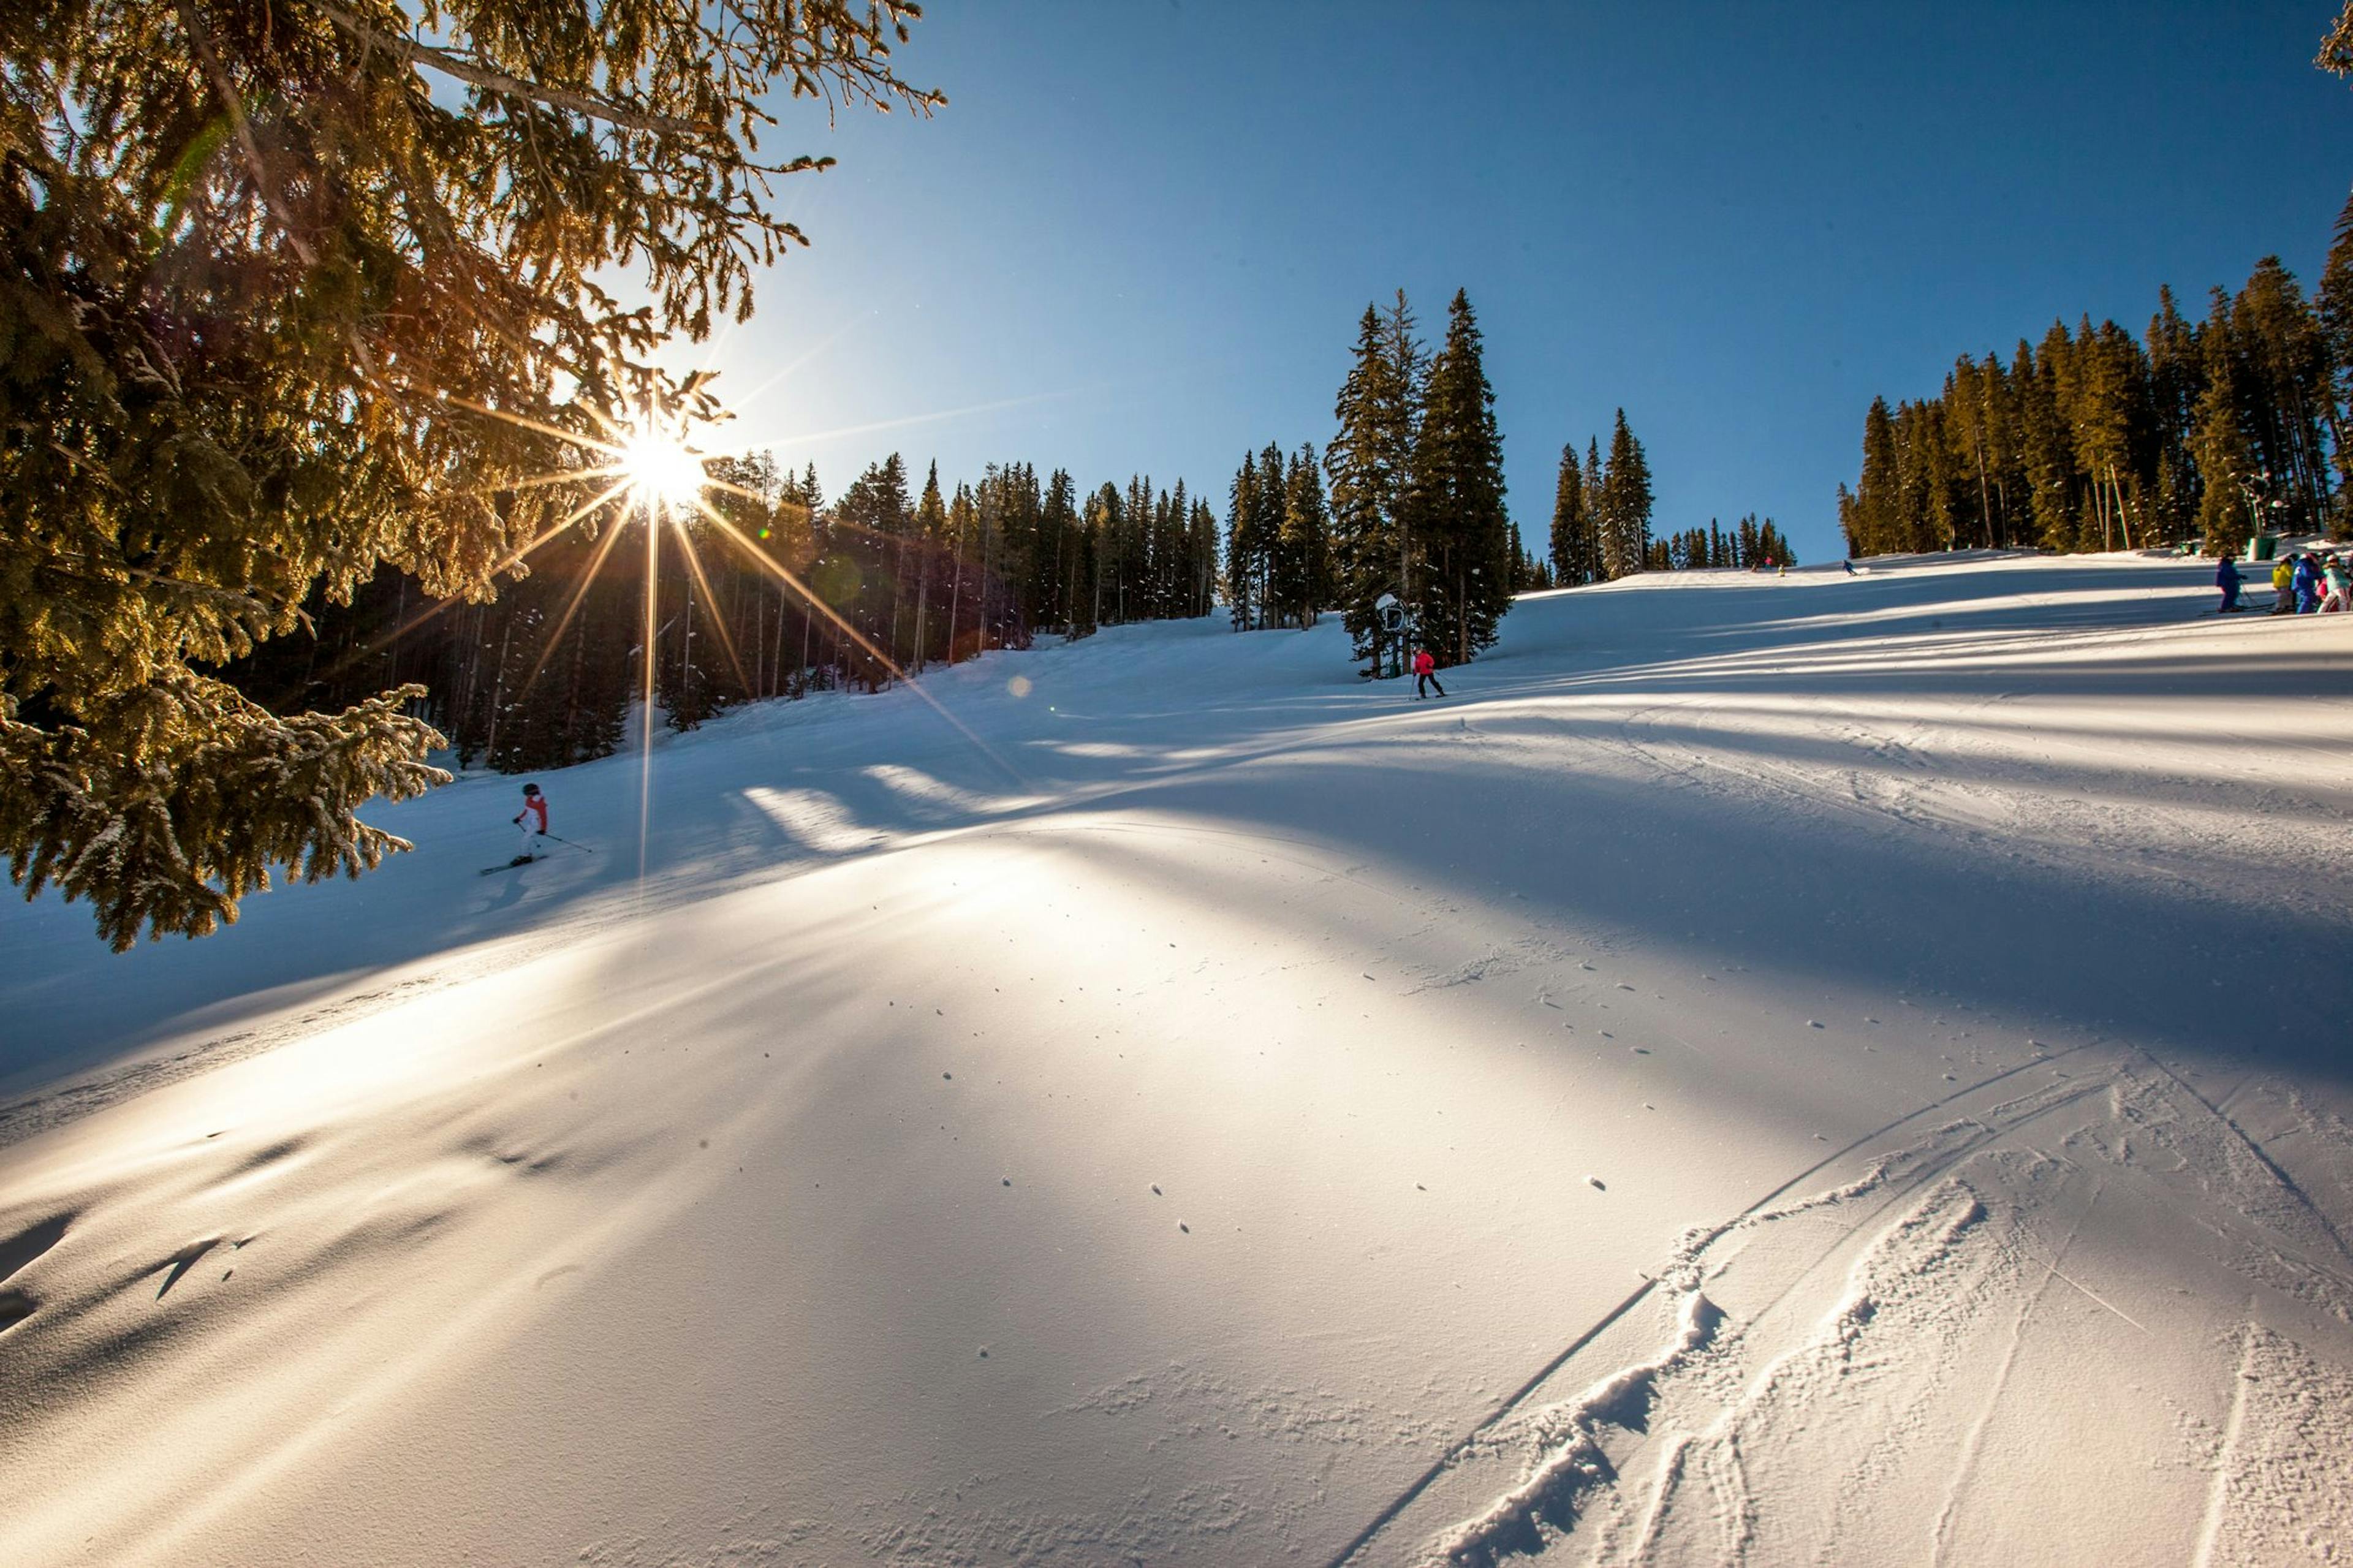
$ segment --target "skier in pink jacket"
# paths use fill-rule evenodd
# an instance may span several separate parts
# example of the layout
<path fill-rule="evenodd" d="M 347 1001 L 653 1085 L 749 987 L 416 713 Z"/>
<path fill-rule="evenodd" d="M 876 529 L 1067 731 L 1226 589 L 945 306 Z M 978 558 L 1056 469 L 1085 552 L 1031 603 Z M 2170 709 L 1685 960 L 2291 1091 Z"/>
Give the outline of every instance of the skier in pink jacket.
<path fill-rule="evenodd" d="M 510 865 L 523 865 L 536 858 L 539 837 L 547 832 L 547 809 L 545 798 L 535 783 L 522 785 L 524 805 L 512 820 L 522 835 L 518 854 Z"/>

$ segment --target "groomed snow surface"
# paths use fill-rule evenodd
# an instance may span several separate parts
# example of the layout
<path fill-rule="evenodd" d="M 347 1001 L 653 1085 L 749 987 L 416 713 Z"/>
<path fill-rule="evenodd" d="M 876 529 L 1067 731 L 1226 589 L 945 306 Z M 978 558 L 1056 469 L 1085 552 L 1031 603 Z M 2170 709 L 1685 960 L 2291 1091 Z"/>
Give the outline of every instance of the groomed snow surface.
<path fill-rule="evenodd" d="M 1131 628 L 933 673 L 913 691 L 752 709 L 638 754 L 543 776 L 555 831 L 587 846 L 502 876 L 519 780 L 479 777 L 373 816 L 418 847 L 365 879 L 267 894 L 221 936 L 108 954 L 81 910 L 46 900 L 0 915 L 0 1563 L 1272 1564 L 1825 1563 L 2294 1564 L 2353 1555 L 2353 617 L 2212 617 L 2209 566 L 2152 560 L 1961 557 L 1763 576 L 1704 573 L 1526 598 L 1442 702 L 1355 677 L 1339 627 L 1236 636 L 1210 622 Z"/>

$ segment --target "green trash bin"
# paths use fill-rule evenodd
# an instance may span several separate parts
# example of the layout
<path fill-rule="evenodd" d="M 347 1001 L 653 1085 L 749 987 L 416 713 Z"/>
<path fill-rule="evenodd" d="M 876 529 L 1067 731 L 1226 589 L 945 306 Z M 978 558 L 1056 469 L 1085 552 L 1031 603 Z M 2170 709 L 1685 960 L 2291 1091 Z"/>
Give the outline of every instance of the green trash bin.
<path fill-rule="evenodd" d="M 2272 561 L 2275 559 L 2278 541 L 2277 535 L 2261 534 L 2250 538 L 2247 557 L 2251 561 Z"/>

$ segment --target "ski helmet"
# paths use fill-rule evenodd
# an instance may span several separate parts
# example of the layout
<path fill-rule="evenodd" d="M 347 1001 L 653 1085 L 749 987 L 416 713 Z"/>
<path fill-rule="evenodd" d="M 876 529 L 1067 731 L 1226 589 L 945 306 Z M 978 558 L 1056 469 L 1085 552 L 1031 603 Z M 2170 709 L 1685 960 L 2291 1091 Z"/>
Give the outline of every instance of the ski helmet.
<path fill-rule="evenodd" d="M 540 793 L 539 787 L 534 784 L 525 784 L 522 787 L 522 794 L 528 797 L 536 797 Z"/>

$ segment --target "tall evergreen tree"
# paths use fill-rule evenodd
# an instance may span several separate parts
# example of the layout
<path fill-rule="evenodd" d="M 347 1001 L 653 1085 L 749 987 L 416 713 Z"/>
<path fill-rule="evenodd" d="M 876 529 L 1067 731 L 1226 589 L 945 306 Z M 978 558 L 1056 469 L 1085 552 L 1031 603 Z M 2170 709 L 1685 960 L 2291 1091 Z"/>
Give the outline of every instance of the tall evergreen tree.
<path fill-rule="evenodd" d="M 1303 628 L 1313 626 L 1333 590 L 1329 518 L 1320 468 L 1312 445 L 1304 445 L 1287 461 L 1283 489 L 1284 509 L 1279 541 L 1276 593 L 1282 618 Z"/>
<path fill-rule="evenodd" d="M 1483 372 L 1482 338 L 1466 292 L 1459 290 L 1451 302 L 1445 342 L 1430 363 L 1405 510 L 1422 533 L 1430 565 L 1419 590 L 1418 625 L 1443 664 L 1461 664 L 1494 641 L 1497 623 L 1510 606 L 1514 565 L 1502 465 L 1502 442 L 1493 410 L 1493 394 Z"/>
<path fill-rule="evenodd" d="M 1335 590 L 1356 657 L 1370 658 L 1376 643 L 1376 602 L 1386 593 L 1409 600 L 1416 551 L 1404 507 L 1425 363 L 1409 307 L 1400 290 L 1388 313 L 1368 304 L 1361 319 L 1348 374 L 1335 403 L 1338 429 L 1323 458 L 1329 484 Z"/>
<path fill-rule="evenodd" d="M 1599 581 L 1602 569 L 1593 510 L 1589 502 L 1574 443 L 1564 445 L 1559 465 L 1550 536 L 1550 551 L 1556 581 L 1566 587 Z"/>
<path fill-rule="evenodd" d="M 2227 328 L 2211 328 L 2206 342 L 2206 387 L 2199 401 L 2191 448 L 2205 485 L 2198 519 L 2207 552 L 2217 555 L 2239 553 L 2253 525 L 2253 508 L 2259 497 L 2253 479 L 2258 468 L 2241 410 L 2240 374 Z M 2221 318 L 2226 307 L 2217 299 L 2216 316 Z"/>
<path fill-rule="evenodd" d="M 937 562 L 944 545 L 947 528 L 946 509 L 939 483 L 936 459 L 929 464 L 925 484 L 914 510 L 912 528 L 916 566 L 916 612 L 909 666 L 920 673 L 933 656 L 933 597 Z"/>
<path fill-rule="evenodd" d="M 2353 195 L 2340 211 L 2314 305 L 2328 363 L 2329 387 L 2326 403 L 2336 479 L 2336 492 L 2330 513 L 2330 533 L 2337 539 L 2353 538 L 2353 417 L 2348 415 L 2353 408 Z M 2348 0 L 2348 16 L 2353 16 L 2353 0 Z"/>
<path fill-rule="evenodd" d="M 1650 556 L 1650 529 L 1653 500 L 1651 476 L 1643 448 L 1630 431 L 1622 408 L 1616 411 L 1610 452 L 1601 478 L 1598 521 L 1605 570 L 1612 580 L 1644 570 Z"/>
<path fill-rule="evenodd" d="M 2187 537 L 2193 528 L 2200 501 L 2196 467 L 2189 447 L 2198 400 L 2204 388 L 2203 361 L 2194 327 L 2180 315 L 2171 288 L 2160 287 L 2158 308 L 2147 332 L 2150 414 L 2157 468 L 2150 485 L 2151 525 L 2157 539 L 2171 541 Z"/>
<path fill-rule="evenodd" d="M 1229 490 L 1226 564 L 1226 595 L 1235 631 L 1255 630 L 1264 624 L 1265 611 L 1261 588 L 1271 543 L 1262 533 L 1266 510 L 1260 494 L 1261 479 L 1258 454 L 1248 452 L 1236 473 Z"/>
<path fill-rule="evenodd" d="M 2252 383 L 2242 394 L 2263 468 L 2270 473 L 2285 524 L 2298 529 L 2315 526 L 2325 510 L 2330 487 L 2325 447 L 2324 407 L 2333 403 L 2325 332 L 2296 282 L 2274 255 L 2262 258 L 2232 307 L 2231 330 L 2240 347 L 2241 367 Z"/>

